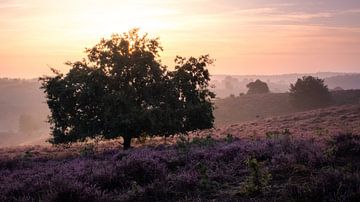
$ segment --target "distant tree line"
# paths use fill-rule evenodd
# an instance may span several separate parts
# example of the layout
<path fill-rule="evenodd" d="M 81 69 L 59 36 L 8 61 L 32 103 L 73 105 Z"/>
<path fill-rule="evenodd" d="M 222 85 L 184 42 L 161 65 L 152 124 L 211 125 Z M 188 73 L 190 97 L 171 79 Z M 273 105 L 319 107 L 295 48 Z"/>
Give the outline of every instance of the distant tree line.
<path fill-rule="evenodd" d="M 298 79 L 295 84 L 290 85 L 289 93 L 290 101 L 295 107 L 300 108 L 314 108 L 328 106 L 331 101 L 331 94 L 328 88 L 324 83 L 324 80 L 316 77 L 310 76 L 305 76 Z M 266 82 L 262 82 L 261 80 L 257 79 L 256 81 L 248 83 L 246 86 L 248 88 L 247 95 L 256 94 L 262 94 L 270 92 L 269 88 Z M 236 96 L 232 95 L 230 97 L 234 98 Z"/>

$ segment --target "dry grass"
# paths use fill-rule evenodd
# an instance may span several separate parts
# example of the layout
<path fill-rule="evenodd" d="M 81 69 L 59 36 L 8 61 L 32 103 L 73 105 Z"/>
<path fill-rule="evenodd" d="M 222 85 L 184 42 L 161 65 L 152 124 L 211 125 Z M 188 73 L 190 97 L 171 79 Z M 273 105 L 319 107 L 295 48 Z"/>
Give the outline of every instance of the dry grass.
<path fill-rule="evenodd" d="M 277 131 L 281 131 L 288 129 L 293 135 L 309 138 L 322 138 L 331 135 L 337 134 L 340 132 L 351 132 L 355 134 L 360 134 L 360 105 L 344 105 L 342 106 L 337 106 L 303 112 L 299 112 L 287 115 L 277 116 L 266 118 L 262 118 L 252 121 L 243 122 L 236 124 L 227 125 L 214 129 L 210 132 L 220 138 L 230 134 L 237 137 L 261 137 L 265 136 L 266 132 Z M 202 132 L 209 133 L 206 130 Z"/>
<path fill-rule="evenodd" d="M 305 138 L 326 139 L 341 132 L 351 132 L 354 134 L 360 134 L 360 105 L 345 105 L 295 113 L 288 115 L 269 117 L 271 118 L 261 118 L 251 121 L 237 123 L 207 130 L 190 132 L 189 139 L 196 137 L 204 137 L 209 135 L 216 139 L 222 139 L 229 135 L 240 138 L 251 138 L 255 139 L 265 137 L 267 132 L 281 132 L 285 130 L 289 130 L 291 134 L 301 138 Z M 15 147 L 0 148 L 0 159 L 7 158 L 20 157 L 29 153 L 37 157 L 52 157 L 61 158 L 74 157 L 80 155 L 82 149 L 88 144 L 93 144 L 96 152 L 102 152 L 108 150 L 116 150 L 121 149 L 122 140 L 121 138 L 114 140 L 97 142 L 92 141 L 85 143 L 77 143 L 70 145 L 61 145 L 57 146 L 43 145 L 26 145 Z M 132 143 L 133 147 L 154 146 L 161 144 L 173 144 L 178 141 L 179 136 L 165 138 L 161 137 L 147 138 L 144 144 L 135 138 Z"/>

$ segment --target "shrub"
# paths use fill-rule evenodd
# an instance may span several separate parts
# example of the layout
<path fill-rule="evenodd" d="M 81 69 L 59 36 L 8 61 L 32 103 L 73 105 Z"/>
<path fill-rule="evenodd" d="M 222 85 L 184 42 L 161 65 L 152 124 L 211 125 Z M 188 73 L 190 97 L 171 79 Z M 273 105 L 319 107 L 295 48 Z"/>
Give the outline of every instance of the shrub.
<path fill-rule="evenodd" d="M 197 145 L 201 147 L 206 147 L 214 145 L 217 142 L 210 136 L 212 135 L 207 135 L 207 136 L 203 138 L 204 137 L 194 137 L 191 143 Z"/>
<path fill-rule="evenodd" d="M 324 81 L 325 80 L 310 76 L 305 76 L 301 79 L 298 79 L 296 83 L 290 85 L 290 100 L 294 106 L 298 107 L 299 108 L 314 108 L 326 106 L 330 103 L 331 99 L 331 95 L 329 91 L 327 86 L 324 83 Z"/>
<path fill-rule="evenodd" d="M 229 135 L 228 133 L 224 139 L 227 143 L 231 143 L 232 142 L 236 139 L 233 135 L 229 133 Z"/>
<path fill-rule="evenodd" d="M 264 169 L 262 164 L 258 162 L 256 158 L 252 158 L 247 160 L 247 165 L 250 170 L 250 174 L 246 179 L 245 181 L 243 193 L 247 195 L 254 195 L 262 193 L 267 187 L 268 186 L 271 179 L 271 174 L 265 169 Z"/>
<path fill-rule="evenodd" d="M 95 145 L 91 143 L 86 143 L 80 150 L 80 155 L 83 156 L 90 156 L 95 154 Z"/>
<path fill-rule="evenodd" d="M 340 133 L 332 138 L 329 142 L 331 155 L 332 154 L 338 157 L 356 156 L 360 156 L 360 136 L 356 135 L 354 135 L 351 133 Z"/>
<path fill-rule="evenodd" d="M 290 130 L 286 128 L 282 131 L 270 131 L 266 132 L 266 137 L 269 139 L 286 139 L 290 138 L 291 134 Z"/>
<path fill-rule="evenodd" d="M 251 82 L 246 85 L 246 86 L 248 89 L 247 94 L 256 94 L 269 93 L 270 91 L 268 86 L 267 83 L 260 81 L 262 80 L 257 79 L 255 82 Z"/>

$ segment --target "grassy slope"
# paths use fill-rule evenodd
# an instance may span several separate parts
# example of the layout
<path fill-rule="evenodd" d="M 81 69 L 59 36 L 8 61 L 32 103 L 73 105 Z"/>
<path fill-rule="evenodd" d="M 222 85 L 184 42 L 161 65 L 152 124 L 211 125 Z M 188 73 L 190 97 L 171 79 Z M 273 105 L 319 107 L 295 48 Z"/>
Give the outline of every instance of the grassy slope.
<path fill-rule="evenodd" d="M 206 201 L 212 200 L 221 201 L 264 201 L 268 200 L 293 201 L 355 201 L 360 198 L 360 190 L 358 185 L 360 181 L 360 137 L 355 135 L 333 137 L 340 132 L 350 132 L 360 135 L 360 105 L 348 105 L 297 113 L 290 115 L 268 118 L 242 123 L 230 125 L 216 129 L 201 131 L 192 134 L 192 141 L 173 139 L 167 142 L 179 142 L 174 145 L 161 145 L 162 139 L 147 140 L 149 147 L 141 147 L 126 152 L 120 151 L 116 141 L 102 143 L 94 149 L 91 145 L 75 145 L 71 147 L 22 147 L 0 150 L 0 201 L 27 201 L 36 200 L 55 201 Z M 286 129 L 290 129 L 290 134 L 281 133 Z M 212 135 L 216 140 L 205 136 Z M 330 139 L 334 143 L 328 143 Z"/>
<path fill-rule="evenodd" d="M 300 111 L 292 106 L 289 100 L 289 97 L 287 93 L 271 93 L 267 94 L 246 95 L 234 97 L 229 97 L 224 99 L 220 99 L 215 101 L 215 105 L 216 107 L 214 113 L 216 118 L 215 123 L 217 126 L 221 126 L 225 124 L 234 124 L 245 121 L 255 120 L 259 118 L 264 118 L 274 116 L 289 114 Z M 335 106 L 347 104 L 360 104 L 360 90 L 346 90 L 344 91 L 336 91 L 332 92 L 332 101 L 331 105 Z"/>
<path fill-rule="evenodd" d="M 233 134 L 240 137 L 248 137 L 253 135 L 258 136 L 264 136 L 267 131 L 281 131 L 288 129 L 297 136 L 308 137 L 321 137 L 336 134 L 340 132 L 350 132 L 360 134 L 360 105 L 342 105 L 340 106 L 334 106 L 326 108 L 294 113 L 286 115 L 276 116 L 265 118 L 259 118 L 255 120 L 232 124 L 225 125 L 217 129 L 214 133 L 223 136 L 227 134 Z"/>
<path fill-rule="evenodd" d="M 215 139 L 221 139 L 225 137 L 229 134 L 235 137 L 242 138 L 261 138 L 266 137 L 266 132 L 270 132 L 283 131 L 288 128 L 292 133 L 298 137 L 311 138 L 321 138 L 337 134 L 340 132 L 350 132 L 356 134 L 360 134 L 360 105 L 342 105 L 319 109 L 311 110 L 303 112 L 297 112 L 290 114 L 278 116 L 271 116 L 267 118 L 260 118 L 250 121 L 239 122 L 234 124 L 227 124 L 208 130 L 196 131 L 190 134 L 190 139 L 197 137 L 205 137 L 210 134 Z M 21 156 L 27 151 L 34 151 L 42 156 L 46 156 L 50 154 L 54 156 L 60 155 L 61 156 L 66 156 L 66 154 L 73 156 L 79 155 L 79 152 L 84 144 L 75 144 L 66 150 L 70 152 L 64 152 L 64 146 L 53 147 L 36 145 L 30 146 L 24 145 L 24 146 L 4 148 L 0 148 L 0 158 L 3 156 L 11 156 L 9 157 Z M 146 138 L 145 145 L 153 146 L 166 143 L 167 144 L 174 144 L 178 139 L 178 137 L 164 139 L 160 137 Z M 103 142 L 99 143 L 98 150 L 101 151 L 108 149 L 119 149 L 122 141 L 121 138 L 116 140 Z M 140 147 L 144 144 L 135 139 L 134 139 L 132 143 L 134 147 Z"/>

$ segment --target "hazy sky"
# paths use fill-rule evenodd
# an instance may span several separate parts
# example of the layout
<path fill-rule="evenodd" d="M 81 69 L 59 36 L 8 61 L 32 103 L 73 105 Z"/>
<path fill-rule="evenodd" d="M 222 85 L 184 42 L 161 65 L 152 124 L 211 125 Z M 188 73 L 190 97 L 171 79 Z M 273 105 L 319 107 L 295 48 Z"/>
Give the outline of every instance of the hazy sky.
<path fill-rule="evenodd" d="M 0 77 L 36 77 L 49 73 L 49 65 L 65 72 L 69 68 L 62 64 L 66 61 L 79 60 L 85 56 L 83 52 L 85 47 L 92 47 L 103 37 L 107 38 L 113 33 L 121 33 L 137 26 L 154 37 L 159 36 L 163 47 L 162 60 L 171 67 L 174 56 L 196 56 L 207 53 L 216 59 L 215 67 L 210 68 L 213 74 L 273 74 L 299 72 L 335 71 L 360 72 L 360 0 L 354 0 L 245 0 L 159 0 L 100 0 L 0 0 Z"/>

